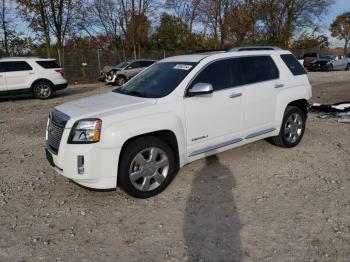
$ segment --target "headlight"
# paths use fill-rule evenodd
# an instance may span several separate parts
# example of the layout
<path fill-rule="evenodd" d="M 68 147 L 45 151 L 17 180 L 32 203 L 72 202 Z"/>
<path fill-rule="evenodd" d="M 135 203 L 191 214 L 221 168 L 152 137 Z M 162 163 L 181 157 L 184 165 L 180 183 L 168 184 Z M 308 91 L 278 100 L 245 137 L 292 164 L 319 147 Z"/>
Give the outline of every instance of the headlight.
<path fill-rule="evenodd" d="M 102 121 L 99 119 L 84 119 L 76 122 L 73 127 L 70 133 L 68 141 L 69 144 L 86 144 L 99 142 L 101 133 Z"/>

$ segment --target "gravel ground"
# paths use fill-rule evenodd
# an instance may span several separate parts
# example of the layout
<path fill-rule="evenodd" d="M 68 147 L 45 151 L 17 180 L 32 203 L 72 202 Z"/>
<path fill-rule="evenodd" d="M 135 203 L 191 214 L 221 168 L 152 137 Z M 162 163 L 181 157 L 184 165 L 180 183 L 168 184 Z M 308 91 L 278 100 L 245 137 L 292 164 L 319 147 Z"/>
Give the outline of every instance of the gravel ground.
<path fill-rule="evenodd" d="M 182 169 L 167 190 L 155 197 L 147 200 L 133 199 L 121 191 L 95 191 L 80 187 L 63 177 L 56 175 L 47 162 L 43 150 L 45 128 L 49 109 L 58 104 L 81 97 L 106 92 L 112 88 L 100 84 L 73 87 L 63 91 L 54 99 L 47 101 L 39 101 L 30 97 L 12 98 L 1 98 L 0 106 L 0 261 L 331 261 L 350 261 L 350 125 L 337 123 L 334 119 L 319 119 L 316 114 L 310 114 L 304 138 L 301 144 L 293 149 L 281 149 L 264 141 L 260 141 L 201 160 L 193 162 Z M 346 72 L 310 73 L 314 94 L 312 102 L 330 103 L 350 100 L 350 73 Z"/>

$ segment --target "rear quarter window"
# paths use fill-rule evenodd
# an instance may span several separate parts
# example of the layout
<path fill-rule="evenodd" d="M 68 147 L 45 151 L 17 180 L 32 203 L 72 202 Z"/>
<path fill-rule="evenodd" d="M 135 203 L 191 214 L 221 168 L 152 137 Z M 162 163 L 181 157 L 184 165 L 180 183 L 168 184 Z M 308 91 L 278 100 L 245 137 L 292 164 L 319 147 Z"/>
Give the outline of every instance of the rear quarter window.
<path fill-rule="evenodd" d="M 295 57 L 294 55 L 290 54 L 284 54 L 280 56 L 281 58 L 287 66 L 293 75 L 298 76 L 296 75 L 300 75 L 307 74 L 304 68 Z"/>
<path fill-rule="evenodd" d="M 54 60 L 44 60 L 40 61 L 36 61 L 37 65 L 38 64 L 42 67 L 46 69 L 50 69 L 61 68 L 60 64 L 59 66 L 58 63 Z"/>

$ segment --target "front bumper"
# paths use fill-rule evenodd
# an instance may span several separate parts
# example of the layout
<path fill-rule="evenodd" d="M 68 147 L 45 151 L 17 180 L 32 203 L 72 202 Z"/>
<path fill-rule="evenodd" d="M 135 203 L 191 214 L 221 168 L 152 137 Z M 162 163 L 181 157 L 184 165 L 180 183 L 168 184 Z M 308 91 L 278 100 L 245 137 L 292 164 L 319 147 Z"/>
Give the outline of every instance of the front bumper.
<path fill-rule="evenodd" d="M 58 153 L 56 155 L 47 145 L 45 148 L 46 157 L 50 164 L 57 173 L 70 179 L 79 184 L 90 188 L 99 189 L 107 189 L 116 188 L 117 184 L 118 164 L 120 149 L 118 148 L 106 149 L 102 149 L 96 144 L 68 144 L 64 142 L 67 141 L 69 130 L 66 129 L 62 137 Z M 83 158 L 83 173 L 79 172 L 79 165 L 80 167 Z"/>

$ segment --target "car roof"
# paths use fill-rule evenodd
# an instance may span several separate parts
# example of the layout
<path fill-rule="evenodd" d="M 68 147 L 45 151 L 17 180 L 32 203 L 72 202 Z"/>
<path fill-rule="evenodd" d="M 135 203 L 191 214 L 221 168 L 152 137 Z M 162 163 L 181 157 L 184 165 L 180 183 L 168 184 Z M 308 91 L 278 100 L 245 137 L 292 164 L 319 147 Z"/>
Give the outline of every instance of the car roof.
<path fill-rule="evenodd" d="M 194 54 L 175 56 L 166 58 L 160 61 L 161 62 L 192 62 L 197 63 L 206 58 L 210 57 L 214 59 L 216 58 L 235 57 L 241 56 L 262 55 L 283 54 L 291 54 L 291 52 L 286 50 L 278 49 L 272 49 L 274 50 L 268 49 L 264 50 L 264 49 L 257 50 L 251 49 L 253 50 L 241 50 L 233 49 L 233 50 L 213 52 L 198 53 Z"/>
<path fill-rule="evenodd" d="M 1 58 L 0 61 L 30 61 L 32 60 L 39 61 L 37 60 L 42 61 L 52 61 L 57 59 L 52 58 L 48 58 L 32 57 L 4 57 L 6 58 Z"/>

